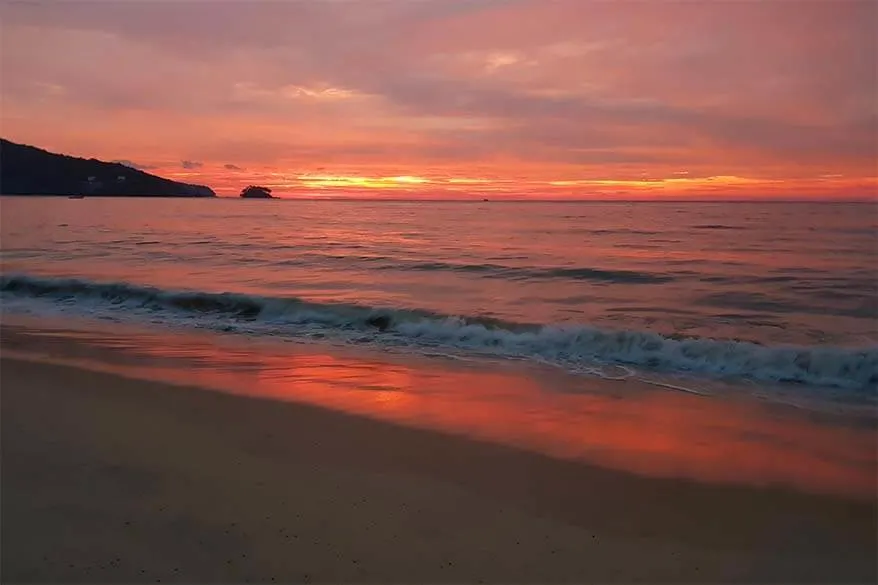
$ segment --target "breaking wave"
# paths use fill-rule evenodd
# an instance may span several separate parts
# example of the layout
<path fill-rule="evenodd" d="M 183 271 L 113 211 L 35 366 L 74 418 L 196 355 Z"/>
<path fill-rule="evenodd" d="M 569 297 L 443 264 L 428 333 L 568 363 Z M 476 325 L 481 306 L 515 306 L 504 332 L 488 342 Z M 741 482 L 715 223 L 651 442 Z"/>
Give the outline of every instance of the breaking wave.
<path fill-rule="evenodd" d="M 106 283 L 84 280 L 35 277 L 27 275 L 7 275 L 0 277 L 0 289 L 4 298 L 41 299 L 94 311 L 119 310 L 134 316 L 142 314 L 205 319 L 213 325 L 231 330 L 248 324 L 261 326 L 260 331 L 282 336 L 319 335 L 434 350 L 461 351 L 546 362 L 582 372 L 594 365 L 621 365 L 654 371 L 823 386 L 868 391 L 878 386 L 878 345 L 857 348 L 830 346 L 766 346 L 750 342 L 693 337 L 664 336 L 648 331 L 608 330 L 590 326 L 517 323 L 475 316 L 446 315 L 423 310 L 309 302 L 300 299 L 228 293 L 168 290 L 125 283 Z"/>

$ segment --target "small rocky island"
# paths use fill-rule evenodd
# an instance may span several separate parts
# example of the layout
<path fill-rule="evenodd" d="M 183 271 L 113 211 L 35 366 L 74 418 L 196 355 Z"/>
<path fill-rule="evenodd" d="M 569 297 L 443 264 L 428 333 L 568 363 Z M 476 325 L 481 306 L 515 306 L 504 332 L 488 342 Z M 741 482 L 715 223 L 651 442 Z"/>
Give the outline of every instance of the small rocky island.
<path fill-rule="evenodd" d="M 270 199 L 274 198 L 271 194 L 271 189 L 266 187 L 251 185 L 243 189 L 239 196 L 242 198 L 247 198 Z"/>
<path fill-rule="evenodd" d="M 87 159 L 58 154 L 34 147 L 0 139 L 0 195 L 63 196 L 78 198 L 85 196 L 120 197 L 216 197 L 215 192 L 209 187 L 178 182 L 153 175 L 120 163 L 104 162 L 93 158 Z"/>

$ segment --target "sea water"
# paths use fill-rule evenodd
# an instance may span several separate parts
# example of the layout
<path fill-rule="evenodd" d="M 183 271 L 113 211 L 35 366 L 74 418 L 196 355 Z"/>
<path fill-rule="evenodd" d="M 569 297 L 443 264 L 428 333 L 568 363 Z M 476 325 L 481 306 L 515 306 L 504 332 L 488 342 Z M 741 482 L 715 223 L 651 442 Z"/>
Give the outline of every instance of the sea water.
<path fill-rule="evenodd" d="M 3 312 L 70 314 L 215 331 L 216 335 L 247 335 L 296 340 L 306 339 L 476 360 L 518 360 L 552 365 L 578 375 L 637 379 L 695 392 L 708 391 L 718 383 L 845 402 L 875 404 L 878 366 L 878 209 L 871 203 L 629 202 L 502 202 L 109 199 L 3 198 L 0 203 Z"/>

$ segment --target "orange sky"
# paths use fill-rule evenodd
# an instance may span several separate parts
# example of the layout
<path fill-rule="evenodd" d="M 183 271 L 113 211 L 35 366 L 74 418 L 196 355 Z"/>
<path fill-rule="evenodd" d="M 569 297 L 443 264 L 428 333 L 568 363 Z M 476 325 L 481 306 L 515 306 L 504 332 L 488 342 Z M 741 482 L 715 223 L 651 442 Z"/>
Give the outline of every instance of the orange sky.
<path fill-rule="evenodd" d="M 248 183 L 266 184 L 282 195 L 422 197 L 875 197 L 878 193 L 878 3 L 873 0 L 658 1 L 534 0 L 303 0 L 284 2 L 172 1 L 0 2 L 0 134 L 9 139 L 75 155 L 124 161 L 169 178 L 210 185 L 222 195 L 233 195 Z"/>

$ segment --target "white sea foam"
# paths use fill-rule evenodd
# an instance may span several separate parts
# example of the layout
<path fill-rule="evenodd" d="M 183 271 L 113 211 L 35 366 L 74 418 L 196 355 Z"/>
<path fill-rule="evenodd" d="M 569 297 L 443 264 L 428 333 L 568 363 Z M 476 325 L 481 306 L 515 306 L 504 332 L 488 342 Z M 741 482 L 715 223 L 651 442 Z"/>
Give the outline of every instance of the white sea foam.
<path fill-rule="evenodd" d="M 108 283 L 7 274 L 0 279 L 4 299 L 20 302 L 35 300 L 64 306 L 68 310 L 179 322 L 181 318 L 194 325 L 221 330 L 243 329 L 291 337 L 306 337 L 318 334 L 347 341 L 404 346 L 426 352 L 450 352 L 524 359 L 554 364 L 576 372 L 607 374 L 607 366 L 631 366 L 643 371 L 683 373 L 728 379 L 745 379 L 832 387 L 861 392 L 873 392 L 878 384 L 878 346 L 872 344 L 857 348 L 830 346 L 767 346 L 749 342 L 700 338 L 675 339 L 647 331 L 608 330 L 590 326 L 566 326 L 517 323 L 399 308 L 377 308 L 351 304 L 321 304 L 290 298 L 191 291 L 174 291 L 121 283 Z"/>

